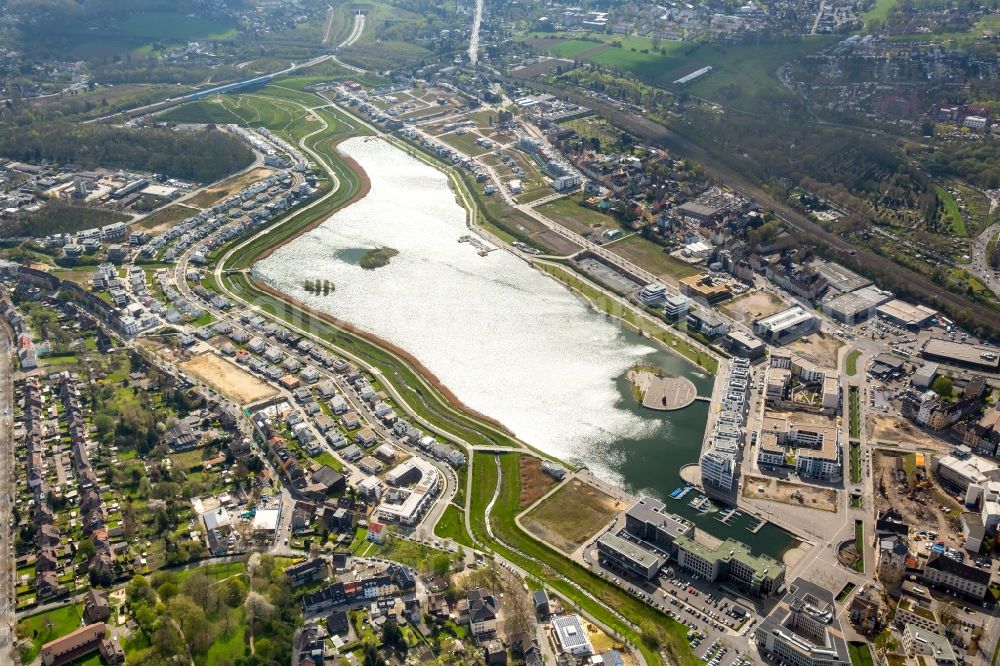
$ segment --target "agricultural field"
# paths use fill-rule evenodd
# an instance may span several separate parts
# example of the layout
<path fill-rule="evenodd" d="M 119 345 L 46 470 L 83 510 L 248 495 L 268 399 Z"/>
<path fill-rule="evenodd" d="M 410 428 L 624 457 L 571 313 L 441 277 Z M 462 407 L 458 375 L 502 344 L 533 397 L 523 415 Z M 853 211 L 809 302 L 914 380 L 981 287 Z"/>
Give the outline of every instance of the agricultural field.
<path fill-rule="evenodd" d="M 606 525 L 621 509 L 618 501 L 589 484 L 573 479 L 568 482 L 522 518 L 522 524 L 533 535 L 567 553 L 572 553 Z"/>

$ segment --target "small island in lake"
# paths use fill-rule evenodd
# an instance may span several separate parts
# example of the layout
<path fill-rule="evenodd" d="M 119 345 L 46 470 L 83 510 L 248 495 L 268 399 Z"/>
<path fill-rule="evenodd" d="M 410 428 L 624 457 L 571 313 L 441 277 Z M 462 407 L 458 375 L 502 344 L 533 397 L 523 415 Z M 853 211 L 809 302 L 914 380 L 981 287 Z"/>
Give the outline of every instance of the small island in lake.
<path fill-rule="evenodd" d="M 626 376 L 632 388 L 633 398 L 644 407 L 660 411 L 670 411 L 686 407 L 692 403 L 697 396 L 696 386 L 689 379 L 682 377 L 668 377 L 661 369 L 649 366 L 636 365 L 628 370 Z"/>
<path fill-rule="evenodd" d="M 361 255 L 359 262 L 361 268 L 370 270 L 388 265 L 392 257 L 396 256 L 399 252 L 393 248 L 385 247 L 368 250 Z"/>

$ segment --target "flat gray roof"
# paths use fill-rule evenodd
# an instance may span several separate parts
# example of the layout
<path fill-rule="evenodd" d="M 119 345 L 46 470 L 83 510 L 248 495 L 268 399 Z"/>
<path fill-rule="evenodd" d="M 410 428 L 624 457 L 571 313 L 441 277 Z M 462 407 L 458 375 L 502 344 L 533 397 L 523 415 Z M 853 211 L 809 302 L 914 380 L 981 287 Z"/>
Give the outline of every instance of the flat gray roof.
<path fill-rule="evenodd" d="M 632 542 L 624 539 L 609 532 L 604 534 L 598 539 L 598 543 L 604 545 L 626 557 L 638 565 L 644 568 L 658 567 L 662 565 L 664 561 L 663 557 Z"/>
<path fill-rule="evenodd" d="M 1000 350 L 979 345 L 957 342 L 936 338 L 932 338 L 923 345 L 922 353 L 926 356 L 932 356 L 946 363 L 951 359 L 960 363 L 975 365 L 996 370 L 1000 365 Z M 992 359 L 982 358 L 983 353 L 994 355 Z"/>
<path fill-rule="evenodd" d="M 818 261 L 813 263 L 810 267 L 816 270 L 820 275 L 826 279 L 831 287 L 840 291 L 847 292 L 855 290 L 871 284 L 871 281 L 840 265 L 832 262 L 826 262 Z"/>

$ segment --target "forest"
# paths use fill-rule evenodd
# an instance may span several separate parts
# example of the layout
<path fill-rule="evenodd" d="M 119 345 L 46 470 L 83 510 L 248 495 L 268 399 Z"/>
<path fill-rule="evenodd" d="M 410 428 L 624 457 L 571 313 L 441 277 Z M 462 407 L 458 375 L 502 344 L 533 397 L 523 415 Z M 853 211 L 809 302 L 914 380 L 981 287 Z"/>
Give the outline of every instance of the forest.
<path fill-rule="evenodd" d="M 203 183 L 212 182 L 248 166 L 253 160 L 253 152 L 237 138 L 217 130 L 182 132 L 156 128 L 137 129 L 106 125 L 75 125 L 59 123 L 35 124 L 15 132 L 0 132 L 0 156 L 32 163 L 47 161 L 87 168 L 106 167 L 160 174 L 168 177 Z"/>

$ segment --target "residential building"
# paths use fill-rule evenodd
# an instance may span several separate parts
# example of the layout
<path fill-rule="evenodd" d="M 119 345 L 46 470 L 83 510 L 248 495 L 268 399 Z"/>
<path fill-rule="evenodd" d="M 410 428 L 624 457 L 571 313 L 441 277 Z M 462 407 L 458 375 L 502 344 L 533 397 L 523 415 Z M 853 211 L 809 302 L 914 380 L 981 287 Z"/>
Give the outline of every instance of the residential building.
<path fill-rule="evenodd" d="M 896 588 L 901 582 L 906 570 L 906 564 L 909 551 L 906 538 L 898 536 L 886 536 L 879 539 L 877 557 L 876 576 L 888 588 Z"/>
<path fill-rule="evenodd" d="M 924 568 L 923 575 L 924 580 L 929 584 L 939 586 L 947 590 L 978 600 L 982 600 L 986 594 L 990 581 L 990 572 L 955 560 L 941 553 L 933 553 Z"/>
<path fill-rule="evenodd" d="M 739 470 L 735 453 L 712 449 L 703 454 L 700 459 L 700 467 L 702 483 L 707 487 L 711 486 L 727 493 L 732 492 Z"/>
<path fill-rule="evenodd" d="M 895 623 L 903 626 L 911 625 L 930 632 L 936 632 L 940 630 L 940 625 L 937 617 L 933 610 L 926 603 L 907 595 L 903 595 L 898 603 L 894 619 Z"/>
<path fill-rule="evenodd" d="M 470 630 L 474 637 L 479 641 L 495 638 L 497 629 L 498 605 L 493 594 L 482 588 L 467 591 L 468 615 Z"/>
<path fill-rule="evenodd" d="M 908 656 L 926 655 L 931 657 L 937 666 L 952 666 L 959 663 L 948 639 L 941 635 L 909 624 L 904 626 L 902 637 L 902 645 L 905 652 Z"/>
<path fill-rule="evenodd" d="M 586 631 L 580 618 L 576 615 L 555 617 L 552 621 L 552 630 L 556 637 L 556 641 L 562 653 L 577 657 L 584 657 L 593 654 L 593 648 Z"/>

